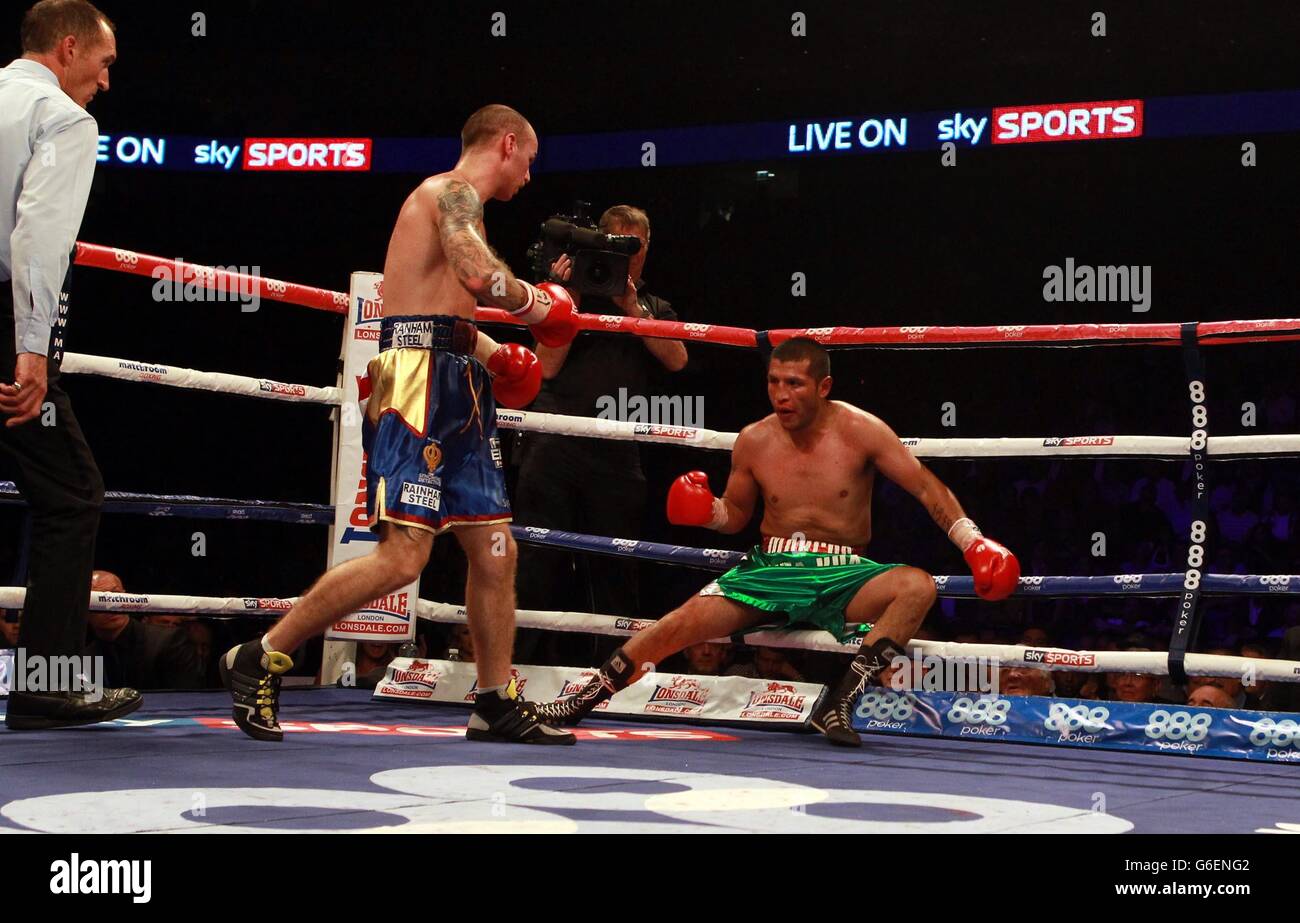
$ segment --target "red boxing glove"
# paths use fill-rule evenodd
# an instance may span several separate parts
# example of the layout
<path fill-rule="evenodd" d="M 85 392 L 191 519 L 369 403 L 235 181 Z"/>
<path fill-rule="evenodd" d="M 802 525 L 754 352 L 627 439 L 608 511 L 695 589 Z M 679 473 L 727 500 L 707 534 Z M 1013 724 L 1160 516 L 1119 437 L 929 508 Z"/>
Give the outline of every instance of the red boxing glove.
<path fill-rule="evenodd" d="M 489 357 L 486 366 L 493 377 L 493 393 L 498 403 L 509 408 L 522 408 L 534 400 L 540 388 L 542 377 L 541 363 L 533 351 L 519 344 L 508 343 L 500 345 Z"/>
<path fill-rule="evenodd" d="M 677 478 L 670 487 L 667 500 L 667 517 L 672 524 L 716 528 L 725 523 L 725 510 L 718 511 L 719 500 L 712 494 L 706 473 L 699 471 L 692 471 Z"/>
<path fill-rule="evenodd" d="M 549 301 L 549 309 L 543 318 L 530 327 L 539 343 L 551 348 L 565 346 L 572 342 L 579 331 L 578 315 L 571 294 L 561 285 L 554 282 L 542 282 L 537 288 L 539 301 Z"/>
<path fill-rule="evenodd" d="M 1000 543 L 981 536 L 964 551 L 964 558 L 972 572 L 976 592 L 981 598 L 992 601 L 1002 600 L 1011 595 L 1017 587 L 1020 574 L 1020 566 L 1016 556 Z"/>

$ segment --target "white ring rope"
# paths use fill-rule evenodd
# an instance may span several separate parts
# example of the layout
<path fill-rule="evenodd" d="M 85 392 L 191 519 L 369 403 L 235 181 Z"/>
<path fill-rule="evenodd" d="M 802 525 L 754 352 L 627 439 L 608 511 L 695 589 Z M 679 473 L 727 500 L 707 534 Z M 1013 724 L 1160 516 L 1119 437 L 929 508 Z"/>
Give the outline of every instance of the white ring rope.
<path fill-rule="evenodd" d="M 337 387 L 320 388 L 307 385 L 285 383 L 271 380 L 119 359 L 74 353 L 65 353 L 61 371 L 77 374 L 89 374 L 125 380 L 268 399 L 339 405 L 342 400 L 342 390 Z"/>
<path fill-rule="evenodd" d="M 908 646 L 920 654 L 947 659 L 982 658 L 1000 665 L 1083 672 L 1136 672 L 1163 675 L 1168 674 L 1168 654 L 1160 652 L 1073 651 L 1051 648 L 1027 648 L 1019 645 L 975 644 L 913 640 Z M 90 607 L 96 611 L 111 611 L 243 615 L 255 612 L 287 612 L 297 598 L 209 597 L 173 595 L 92 592 Z M 655 620 L 635 619 L 600 614 L 522 609 L 516 612 L 517 627 L 629 637 L 653 624 Z M 1257 681 L 1300 682 L 1300 662 L 1190 653 L 1185 657 L 1188 675 L 1238 677 L 1252 673 Z M 757 646 L 850 654 L 858 651 L 858 644 L 842 644 L 826 631 L 757 631 L 744 635 L 744 643 Z M 462 624 L 468 622 L 464 607 L 420 599 L 417 604 L 417 616 L 432 622 Z M 25 587 L 0 587 L 0 608 L 20 609 L 25 599 Z M 1034 659 L 1026 662 L 1026 651 L 1034 651 Z"/>
<path fill-rule="evenodd" d="M 902 440 L 917 457 L 940 458 L 1083 456 L 1122 456 L 1184 458 L 1190 453 L 1190 439 L 1179 437 L 1113 435 L 1088 437 L 936 438 L 906 438 Z M 68 352 L 64 357 L 63 371 L 75 374 L 90 374 L 132 381 L 285 401 L 341 405 L 343 392 L 337 387 L 320 387 Z M 498 424 L 503 428 L 542 433 L 639 442 L 683 445 L 707 450 L 730 451 L 738 434 L 697 427 L 678 427 L 516 410 L 498 409 Z M 1300 434 L 1209 437 L 1208 452 L 1220 456 L 1255 456 L 1300 454 Z"/>

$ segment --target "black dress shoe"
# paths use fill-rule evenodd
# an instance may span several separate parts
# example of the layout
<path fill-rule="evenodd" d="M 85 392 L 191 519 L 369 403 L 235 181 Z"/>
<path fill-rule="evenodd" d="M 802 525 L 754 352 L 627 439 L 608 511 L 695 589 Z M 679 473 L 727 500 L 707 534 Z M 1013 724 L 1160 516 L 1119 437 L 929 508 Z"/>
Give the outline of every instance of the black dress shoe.
<path fill-rule="evenodd" d="M 12 730 L 38 730 L 88 725 L 116 719 L 136 711 L 144 701 L 139 691 L 128 688 L 102 689 L 102 697 L 92 702 L 85 693 L 52 693 L 14 692 L 9 696 L 6 708 L 5 725 Z"/>

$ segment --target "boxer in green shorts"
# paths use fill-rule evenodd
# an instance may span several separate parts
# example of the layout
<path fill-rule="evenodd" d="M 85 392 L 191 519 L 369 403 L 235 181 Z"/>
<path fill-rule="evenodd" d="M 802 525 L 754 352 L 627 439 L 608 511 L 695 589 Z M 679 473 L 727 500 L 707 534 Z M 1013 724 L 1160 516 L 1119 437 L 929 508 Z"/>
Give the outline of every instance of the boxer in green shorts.
<path fill-rule="evenodd" d="M 693 471 L 678 478 L 668 493 L 668 520 L 734 534 L 748 526 L 760 498 L 765 502 L 761 528 L 764 540 L 737 566 L 618 649 L 584 688 L 566 698 L 537 706 L 544 720 L 556 724 L 576 724 L 594 707 L 669 656 L 693 644 L 765 626 L 823 628 L 841 639 L 854 633 L 845 626 L 872 624 L 842 681 L 822 700 L 810 723 L 834 744 L 857 747 L 861 741 L 851 726 L 852 710 L 863 691 L 905 648 L 937 596 L 932 576 L 918 568 L 900 564 L 879 564 L 860 556 L 871 537 L 871 498 L 877 471 L 911 493 L 963 554 L 974 575 L 977 594 L 990 601 L 1005 598 L 1016 588 L 1020 566 L 1011 551 L 982 535 L 949 489 L 914 457 L 882 420 L 849 404 L 829 399 L 832 382 L 828 352 L 814 340 L 796 337 L 779 345 L 771 354 L 766 384 L 773 413 L 742 430 L 733 446 L 731 471 L 723 497 L 713 497 L 705 473 Z"/>

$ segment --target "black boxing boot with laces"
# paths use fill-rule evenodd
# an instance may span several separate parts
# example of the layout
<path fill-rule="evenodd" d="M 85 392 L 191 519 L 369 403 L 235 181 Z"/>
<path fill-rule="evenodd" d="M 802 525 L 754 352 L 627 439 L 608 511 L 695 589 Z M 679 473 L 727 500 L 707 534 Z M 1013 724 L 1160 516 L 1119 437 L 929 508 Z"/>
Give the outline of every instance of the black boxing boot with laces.
<path fill-rule="evenodd" d="M 620 646 L 610 657 L 597 673 L 593 676 L 574 694 L 551 702 L 539 703 L 536 707 L 543 721 L 554 726 L 575 726 L 602 702 L 608 699 L 628 685 L 635 671 L 631 660 Z"/>
<path fill-rule="evenodd" d="M 547 724 L 540 715 L 536 705 L 520 698 L 513 678 L 506 686 L 481 690 L 477 693 L 475 708 L 468 722 L 466 738 L 473 741 L 546 745 L 571 745 L 577 742 L 573 734 Z"/>
<path fill-rule="evenodd" d="M 220 681 L 230 692 L 233 702 L 232 716 L 235 723 L 246 735 L 258 740 L 280 742 L 283 738 L 283 732 L 278 722 L 279 695 L 282 675 L 293 667 L 293 660 L 285 653 L 266 650 L 260 637 L 231 649 L 219 660 Z"/>
<path fill-rule="evenodd" d="M 859 654 L 854 657 L 841 681 L 829 692 L 810 720 L 811 726 L 826 736 L 831 743 L 839 746 L 856 747 L 861 746 L 861 739 L 852 726 L 853 709 L 864 691 L 891 662 L 896 657 L 904 656 L 904 652 L 888 639 L 883 639 L 870 647 L 864 645 Z"/>

